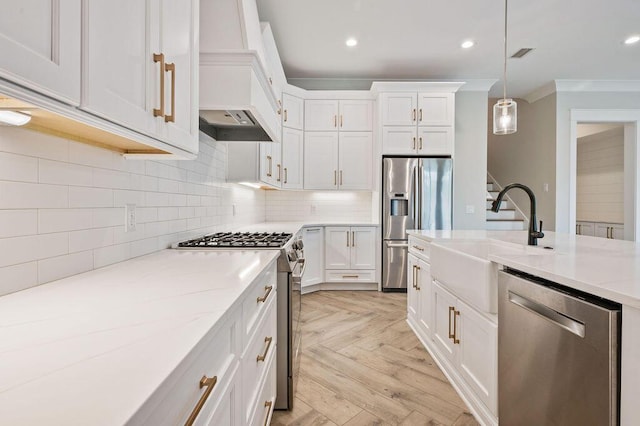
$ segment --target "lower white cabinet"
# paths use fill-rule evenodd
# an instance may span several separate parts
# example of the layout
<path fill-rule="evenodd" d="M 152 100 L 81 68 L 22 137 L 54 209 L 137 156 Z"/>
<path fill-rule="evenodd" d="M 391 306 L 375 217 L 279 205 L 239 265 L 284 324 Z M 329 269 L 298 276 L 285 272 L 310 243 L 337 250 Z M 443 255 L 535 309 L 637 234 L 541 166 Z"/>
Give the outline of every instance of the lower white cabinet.
<path fill-rule="evenodd" d="M 417 273 L 416 268 L 418 264 L 418 260 L 415 255 L 409 254 L 408 257 L 407 268 L 408 266 L 407 275 L 407 316 L 409 321 L 417 325 L 420 308 L 419 297 L 418 291 L 416 287 Z"/>
<path fill-rule="evenodd" d="M 615 239 L 624 240 L 624 225 L 615 223 L 594 222 L 580 221 L 576 221 L 576 235 L 594 236 L 600 238 Z"/>
<path fill-rule="evenodd" d="M 576 223 L 576 235 L 595 236 L 595 224 L 592 222 L 582 222 L 582 221 Z"/>
<path fill-rule="evenodd" d="M 241 406 L 242 402 L 241 395 L 241 380 L 240 369 L 236 368 L 217 400 L 217 404 L 213 409 L 210 415 L 206 419 L 202 415 L 193 425 L 217 426 L 219 425 L 238 426 L 244 425 L 241 413 Z"/>
<path fill-rule="evenodd" d="M 304 246 L 305 270 L 302 280 L 302 288 L 306 287 L 324 282 L 324 236 L 323 227 L 312 227 L 303 229 L 302 237 Z"/>
<path fill-rule="evenodd" d="M 326 269 L 345 269 L 357 270 L 362 269 L 366 270 L 375 269 L 375 241 L 376 227 L 326 227 L 325 234 L 325 261 Z"/>

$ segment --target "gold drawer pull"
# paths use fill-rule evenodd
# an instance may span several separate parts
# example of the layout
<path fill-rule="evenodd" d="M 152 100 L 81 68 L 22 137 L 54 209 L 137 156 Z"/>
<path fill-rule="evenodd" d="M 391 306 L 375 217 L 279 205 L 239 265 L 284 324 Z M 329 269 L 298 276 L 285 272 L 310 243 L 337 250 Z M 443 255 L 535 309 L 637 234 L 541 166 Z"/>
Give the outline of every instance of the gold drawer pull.
<path fill-rule="evenodd" d="M 342 278 L 351 278 L 355 279 L 359 278 L 359 275 L 342 275 Z"/>
<path fill-rule="evenodd" d="M 416 271 L 416 283 L 415 287 L 417 291 L 421 290 L 421 287 L 419 285 L 419 272 L 421 269 L 419 266 L 415 265 Z"/>
<path fill-rule="evenodd" d="M 417 250 L 421 251 L 422 253 L 424 250 L 425 249 L 421 247 L 416 245 L 413 245 L 412 247 Z"/>
<path fill-rule="evenodd" d="M 272 337 L 267 337 L 266 336 L 265 341 L 267 344 L 265 349 L 262 355 L 258 355 L 257 357 L 257 361 L 255 362 L 264 362 L 265 360 L 270 347 L 273 339 Z"/>
<path fill-rule="evenodd" d="M 265 419 L 264 426 L 266 426 L 268 425 L 269 415 L 271 411 L 271 406 L 272 408 L 273 402 L 271 401 L 265 401 L 264 406 L 267 410 Z"/>
<path fill-rule="evenodd" d="M 175 63 L 167 63 L 165 66 L 165 72 L 171 72 L 171 115 L 164 115 L 164 122 L 175 122 L 175 67 Z"/>
<path fill-rule="evenodd" d="M 217 382 L 217 375 L 209 379 L 206 375 L 201 378 L 199 385 L 200 389 L 207 386 L 207 388 L 197 403 L 194 409 L 185 423 L 185 426 L 191 426 L 194 422 L 198 415 L 214 388 Z"/>
<path fill-rule="evenodd" d="M 455 329 L 453 333 L 451 330 L 451 327 L 452 323 L 451 318 L 451 314 L 453 311 L 455 316 L 455 307 L 451 306 L 449 306 L 449 313 L 448 318 L 449 322 L 448 327 L 448 332 L 449 336 L 447 336 L 451 339 L 454 339 L 455 337 Z"/>
<path fill-rule="evenodd" d="M 257 297 L 257 303 L 264 302 L 266 301 L 269 295 L 273 288 L 273 286 L 265 286 L 265 294 L 261 297 Z"/>
<path fill-rule="evenodd" d="M 286 108 L 284 111 L 284 122 L 287 122 L 288 120 L 288 111 Z"/>
<path fill-rule="evenodd" d="M 164 79 L 164 75 L 166 71 L 165 68 L 165 61 L 164 54 L 160 53 L 161 54 L 153 54 L 153 59 L 154 63 L 160 62 L 160 108 L 154 108 L 153 113 L 154 117 L 160 117 L 164 116 L 165 92 Z"/>
<path fill-rule="evenodd" d="M 461 316 L 460 315 L 460 311 L 456 310 L 454 312 L 454 317 L 453 326 L 454 330 L 453 337 L 453 342 L 454 344 L 458 344 L 461 342 L 460 341 L 457 335 L 457 317 Z"/>

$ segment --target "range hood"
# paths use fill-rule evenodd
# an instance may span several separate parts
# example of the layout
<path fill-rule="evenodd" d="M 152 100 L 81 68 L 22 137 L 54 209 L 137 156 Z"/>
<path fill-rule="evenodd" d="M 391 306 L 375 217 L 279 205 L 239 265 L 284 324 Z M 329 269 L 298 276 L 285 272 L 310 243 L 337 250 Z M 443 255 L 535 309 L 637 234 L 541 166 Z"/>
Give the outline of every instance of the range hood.
<path fill-rule="evenodd" d="M 280 142 L 280 120 L 278 98 L 270 82 L 260 24 L 255 0 L 210 0 L 201 2 L 200 11 L 200 61 L 199 76 L 200 130 L 217 141 L 240 142 Z"/>

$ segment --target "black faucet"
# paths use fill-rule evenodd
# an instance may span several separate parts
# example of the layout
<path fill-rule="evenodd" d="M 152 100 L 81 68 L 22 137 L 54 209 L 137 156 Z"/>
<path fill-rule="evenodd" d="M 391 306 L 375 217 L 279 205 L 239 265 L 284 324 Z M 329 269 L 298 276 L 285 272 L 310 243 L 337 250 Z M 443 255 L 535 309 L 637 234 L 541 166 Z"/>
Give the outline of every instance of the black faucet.
<path fill-rule="evenodd" d="M 528 235 L 528 245 L 535 246 L 537 245 L 537 239 L 545 237 L 542 231 L 542 221 L 540 221 L 540 230 L 535 229 L 537 220 L 536 215 L 536 202 L 535 195 L 529 187 L 518 183 L 514 183 L 507 186 L 498 194 L 497 198 L 493 201 L 491 209 L 492 211 L 497 213 L 499 211 L 500 205 L 505 194 L 512 188 L 519 188 L 525 191 L 528 195 L 530 199 L 530 215 Z"/>

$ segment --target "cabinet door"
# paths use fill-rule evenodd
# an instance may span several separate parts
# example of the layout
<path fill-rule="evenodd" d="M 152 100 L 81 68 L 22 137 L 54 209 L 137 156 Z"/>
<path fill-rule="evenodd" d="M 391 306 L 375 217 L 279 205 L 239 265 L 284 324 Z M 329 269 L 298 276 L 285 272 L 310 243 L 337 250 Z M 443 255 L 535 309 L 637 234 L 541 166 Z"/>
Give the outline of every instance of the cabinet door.
<path fill-rule="evenodd" d="M 340 131 L 373 131 L 373 114 L 372 101 L 366 100 L 341 100 L 339 103 L 339 111 L 340 115 L 339 120 L 339 127 Z"/>
<path fill-rule="evenodd" d="M 349 132 L 347 133 L 340 133 L 339 154 L 339 185 L 340 189 L 351 190 L 369 190 L 372 186 L 372 132 Z"/>
<path fill-rule="evenodd" d="M 305 100 L 304 105 L 305 114 L 304 115 L 304 131 L 319 131 L 338 130 L 338 100 Z"/>
<path fill-rule="evenodd" d="M 383 127 L 382 142 L 382 154 L 407 154 L 409 155 L 417 153 L 417 135 L 415 126 L 389 126 Z"/>
<path fill-rule="evenodd" d="M 591 236 L 595 236 L 595 224 L 591 222 L 577 222 L 576 227 L 576 234 L 579 235 Z"/>
<path fill-rule="evenodd" d="M 624 240 L 624 225 L 615 224 L 611 224 L 610 238 L 614 239 L 623 240 Z"/>
<path fill-rule="evenodd" d="M 366 269 L 370 270 L 376 268 L 376 227 L 351 227 L 351 236 L 350 240 L 351 252 L 351 269 Z"/>
<path fill-rule="evenodd" d="M 453 339 L 450 337 L 453 332 L 453 325 L 456 302 L 456 298 L 436 282 L 432 282 L 433 308 L 434 306 L 433 338 L 435 345 L 441 354 L 453 364 L 455 363 L 455 348 Z"/>
<path fill-rule="evenodd" d="M 302 279 L 302 287 L 318 284 L 324 281 L 324 236 L 322 227 L 317 227 L 313 228 L 305 228 L 303 231 L 303 236 L 305 265 L 305 272 Z"/>
<path fill-rule="evenodd" d="M 419 273 L 417 269 L 418 260 L 416 256 L 409 253 L 407 263 L 407 316 L 408 318 L 414 326 L 418 326 L 420 305 L 419 301 L 419 297 L 417 288 L 418 276 Z"/>
<path fill-rule="evenodd" d="M 305 132 L 304 137 L 304 189 L 338 189 L 338 132 Z"/>
<path fill-rule="evenodd" d="M 76 106 L 80 103 L 81 41 L 81 0 L 52 1 L 39 0 L 29 1 L 3 1 L 0 18 L 0 77 L 38 92 Z"/>
<path fill-rule="evenodd" d="M 351 269 L 350 250 L 351 231 L 350 227 L 325 227 L 325 269 Z"/>
<path fill-rule="evenodd" d="M 610 224 L 602 223 L 595 223 L 595 235 L 596 237 L 605 238 L 609 238 L 610 232 Z"/>
<path fill-rule="evenodd" d="M 162 139 L 172 145 L 194 152 L 198 152 L 198 51 L 196 34 L 199 2 L 195 0 L 161 0 L 160 23 L 160 49 L 165 56 L 165 61 L 169 64 L 173 64 L 174 71 L 167 71 L 164 76 L 165 94 L 165 115 L 170 118 L 157 119 L 157 123 L 162 131 Z"/>
<path fill-rule="evenodd" d="M 382 109 L 382 126 L 404 126 L 415 125 L 417 121 L 417 95 L 414 93 L 382 93 L 380 98 Z"/>
<path fill-rule="evenodd" d="M 160 80 L 165 78 L 165 73 L 161 73 L 160 63 L 154 63 L 153 54 L 161 54 L 157 36 L 159 6 L 149 1 L 112 0 L 114 1 L 84 1 L 83 6 L 85 19 L 83 51 L 83 91 L 81 108 L 92 113 L 147 135 L 157 134 L 158 121 L 163 121 L 164 117 L 154 117 L 153 108 L 160 109 Z"/>
<path fill-rule="evenodd" d="M 284 93 L 282 94 L 283 103 L 283 127 L 292 128 L 294 129 L 303 130 L 304 118 L 304 101 L 297 97 Z"/>
<path fill-rule="evenodd" d="M 418 124 L 421 126 L 454 126 L 454 94 L 450 93 L 418 93 Z"/>
<path fill-rule="evenodd" d="M 273 177 L 273 169 L 274 165 L 273 161 L 272 152 L 273 143 L 262 142 L 260 144 L 259 151 L 260 161 L 259 159 L 260 175 L 260 181 L 267 183 L 272 183 Z"/>
<path fill-rule="evenodd" d="M 433 303 L 432 284 L 432 280 L 430 270 L 430 264 L 420 259 L 417 260 L 418 271 L 417 284 L 419 289 L 418 294 L 419 311 L 418 320 L 418 325 L 429 339 L 433 334 L 432 329 L 433 321 L 432 316 L 433 312 L 432 301 Z"/>
<path fill-rule="evenodd" d="M 195 425 L 219 426 L 217 425 L 242 426 L 242 411 L 241 406 L 242 404 L 240 386 L 240 369 L 236 369 L 236 371 L 231 378 L 230 382 L 220 395 L 214 395 L 217 405 L 207 419 L 201 419 L 199 415 L 194 422 Z"/>
<path fill-rule="evenodd" d="M 303 133 L 301 130 L 291 129 L 284 127 L 282 141 L 282 171 L 283 175 L 282 180 L 282 188 L 293 189 L 303 189 L 303 163 L 304 159 L 303 154 Z"/>
<path fill-rule="evenodd" d="M 273 169 L 271 180 L 271 184 L 277 187 L 281 187 L 284 176 L 284 172 L 282 164 L 282 147 L 281 143 L 272 143 L 271 152 L 272 159 Z"/>
<path fill-rule="evenodd" d="M 453 132 L 451 127 L 418 127 L 418 153 L 426 155 L 452 155 L 454 146 L 453 139 Z"/>
<path fill-rule="evenodd" d="M 456 303 L 457 321 L 456 335 L 460 342 L 458 346 L 458 370 L 477 396 L 482 400 L 493 413 L 497 416 L 497 324 L 484 317 L 459 299 Z"/>

